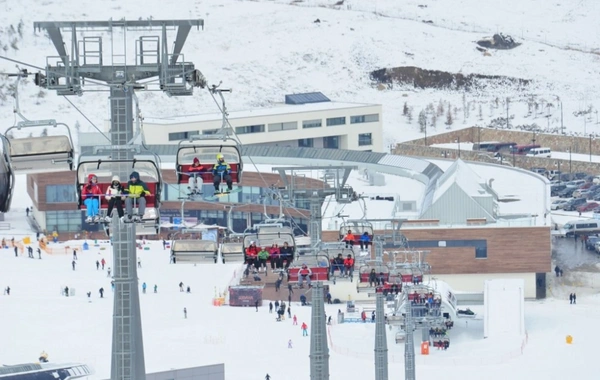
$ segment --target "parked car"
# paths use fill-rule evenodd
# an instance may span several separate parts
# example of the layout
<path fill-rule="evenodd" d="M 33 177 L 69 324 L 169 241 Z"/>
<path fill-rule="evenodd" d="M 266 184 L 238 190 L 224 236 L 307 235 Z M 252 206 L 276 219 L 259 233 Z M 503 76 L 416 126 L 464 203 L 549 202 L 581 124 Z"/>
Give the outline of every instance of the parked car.
<path fill-rule="evenodd" d="M 560 191 L 564 190 L 566 188 L 566 184 L 560 183 L 562 184 L 555 184 L 551 186 L 551 196 L 558 196 Z"/>
<path fill-rule="evenodd" d="M 558 210 L 563 209 L 563 208 L 569 201 L 570 200 L 563 199 L 560 199 L 553 201 L 551 205 L 551 210 Z"/>
<path fill-rule="evenodd" d="M 600 205 L 596 202 L 589 202 L 587 203 L 586 203 L 577 207 L 577 211 L 580 212 L 586 212 L 591 211 Z M 579 198 L 577 199 L 581 199 L 583 198 Z"/>
<path fill-rule="evenodd" d="M 575 188 L 569 188 L 567 187 L 559 192 L 558 195 L 561 198 L 570 198 L 573 196 L 573 192 L 577 189 Z"/>
<path fill-rule="evenodd" d="M 600 242 L 600 237 L 596 236 L 590 236 L 585 240 L 586 249 L 591 250 L 595 250 L 595 247 L 596 243 Z"/>
<path fill-rule="evenodd" d="M 587 203 L 586 199 L 580 198 L 574 198 L 570 200 L 569 200 L 567 204 L 564 205 L 563 209 L 566 211 L 575 211 L 578 207 L 583 205 Z"/>

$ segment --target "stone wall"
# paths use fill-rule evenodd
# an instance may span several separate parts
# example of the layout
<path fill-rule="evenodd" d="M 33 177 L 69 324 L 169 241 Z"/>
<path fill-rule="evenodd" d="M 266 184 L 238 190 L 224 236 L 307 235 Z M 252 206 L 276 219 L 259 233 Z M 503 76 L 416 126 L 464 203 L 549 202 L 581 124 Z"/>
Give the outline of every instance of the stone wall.
<path fill-rule="evenodd" d="M 533 167 L 540 167 L 549 170 L 559 170 L 564 173 L 575 172 L 583 172 L 591 174 L 600 174 L 600 163 L 593 163 L 573 160 L 536 157 L 531 157 L 520 155 L 503 154 L 501 161 L 489 153 L 480 151 L 458 150 L 458 143 L 456 149 L 432 147 L 429 145 L 455 143 L 460 139 L 461 143 L 474 143 L 486 141 L 514 142 L 521 145 L 530 144 L 534 138 L 536 144 L 546 147 L 558 152 L 567 152 L 571 147 L 572 153 L 589 154 L 591 140 L 592 154 L 600 154 L 600 139 L 595 139 L 549 134 L 474 127 L 464 129 L 427 137 L 427 146 L 424 138 L 418 139 L 395 145 L 394 154 L 419 157 L 456 159 L 460 156 L 462 160 L 501 164 L 529 170 Z"/>
<path fill-rule="evenodd" d="M 454 160 L 458 158 L 468 161 L 482 162 L 507 165 L 529 170 L 533 167 L 540 167 L 549 170 L 559 170 L 565 173 L 574 172 L 583 172 L 591 174 L 600 175 L 600 163 L 594 163 L 561 159 L 554 159 L 519 155 L 503 154 L 501 160 L 494 157 L 493 154 L 477 151 L 469 151 L 446 148 L 439 148 L 405 143 L 403 144 L 397 144 L 393 153 L 397 155 L 421 157 L 436 159 L 449 159 Z"/>
<path fill-rule="evenodd" d="M 439 134 L 427 137 L 427 144 L 425 144 L 425 138 L 405 142 L 409 144 L 420 145 L 427 145 L 449 143 L 455 143 L 459 137 L 461 142 L 469 142 L 474 143 L 488 141 L 514 142 L 520 145 L 531 144 L 535 138 L 535 143 L 544 147 L 548 147 L 555 151 L 562 152 L 567 152 L 570 147 L 573 153 L 590 154 L 590 140 L 591 142 L 592 154 L 600 154 L 600 138 L 579 137 L 554 134 L 549 134 L 510 130 L 494 129 L 479 127 L 470 127 L 468 128 Z"/>

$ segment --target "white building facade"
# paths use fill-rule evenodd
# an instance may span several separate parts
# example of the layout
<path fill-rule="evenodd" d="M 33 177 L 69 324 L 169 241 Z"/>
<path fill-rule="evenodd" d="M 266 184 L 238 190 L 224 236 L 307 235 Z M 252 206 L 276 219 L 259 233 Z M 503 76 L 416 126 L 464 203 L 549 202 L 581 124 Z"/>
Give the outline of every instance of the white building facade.
<path fill-rule="evenodd" d="M 383 152 L 382 113 L 382 106 L 374 104 L 362 104 L 322 101 L 317 103 L 297 104 L 286 104 L 269 108 L 256 109 L 247 111 L 233 111 L 229 113 L 228 121 L 243 145 L 276 145 L 281 146 L 343 149 L 363 151 Z M 211 135 L 221 128 L 223 122 L 221 113 L 212 114 L 184 115 L 157 118 L 149 117 L 144 118 L 144 131 L 146 144 L 176 144 L 195 135 Z"/>

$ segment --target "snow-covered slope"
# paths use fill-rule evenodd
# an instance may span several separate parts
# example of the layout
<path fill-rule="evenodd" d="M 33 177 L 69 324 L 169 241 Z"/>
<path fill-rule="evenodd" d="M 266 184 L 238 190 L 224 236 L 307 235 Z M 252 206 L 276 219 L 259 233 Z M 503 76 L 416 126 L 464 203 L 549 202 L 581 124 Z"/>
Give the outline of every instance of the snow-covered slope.
<path fill-rule="evenodd" d="M 47 56 L 57 55 L 53 45 L 42 33 L 33 34 L 33 21 L 53 21 L 155 18 L 204 18 L 205 31 L 192 31 L 183 50 L 186 60 L 194 62 L 212 84 L 221 81 L 235 90 L 227 99 L 231 111 L 265 106 L 283 101 L 284 94 L 320 90 L 334 100 L 379 103 L 384 105 L 384 146 L 420 136 L 416 115 L 430 104 L 437 105 L 441 100 L 455 112 L 455 123 L 447 128 L 442 117 L 427 129 L 429 134 L 473 124 L 486 125 L 487 121 L 506 114 L 501 100 L 510 96 L 514 124 L 535 122 L 543 128 L 560 125 L 557 96 L 563 101 L 565 122 L 568 129 L 594 134 L 598 128 L 595 111 L 599 107 L 598 90 L 592 85 L 600 72 L 600 56 L 591 51 L 600 39 L 594 15 L 600 14 L 598 1 L 585 0 L 560 4 L 531 0 L 434 2 L 379 0 L 375 2 L 348 0 L 336 8 L 334 0 L 272 1 L 262 0 L 254 1 L 184 0 L 168 5 L 163 1 L 128 2 L 79 0 L 0 2 L 0 20 L 5 27 L 0 33 L 0 55 L 43 67 Z M 370 82 L 369 73 L 374 69 L 405 65 L 456 72 L 511 76 L 536 80 L 527 93 L 517 94 L 511 89 L 489 88 L 479 93 L 465 94 L 442 91 L 402 88 L 380 91 Z M 24 114 L 33 120 L 54 117 L 72 125 L 79 121 L 82 131 L 90 130 L 89 123 L 64 99 L 49 91 L 41 91 L 29 81 L 22 86 L 21 107 Z M 206 91 L 199 91 L 191 98 L 170 98 L 158 92 L 139 94 L 143 114 L 147 116 L 194 112 L 215 112 L 216 106 Z M 511 34 L 524 44 L 513 50 L 492 52 L 491 56 L 484 56 L 474 48 L 474 41 L 497 31 Z M 85 93 L 83 97 L 71 97 L 72 101 L 98 126 L 108 115 L 107 93 Z M 524 100 L 534 93 L 554 105 L 541 111 L 537 121 L 525 118 L 527 107 Z M 0 131 L 14 123 L 13 104 L 10 98 L 0 100 Z M 414 119 L 411 123 L 401 114 L 404 102 L 413 109 Z M 0 60 L 0 71 L 15 72 L 15 62 Z M 592 108 L 585 123 L 572 113 Z M 0 82 L 5 94 L 14 80 L 3 78 Z M 463 108 L 470 108 L 467 116 Z"/>

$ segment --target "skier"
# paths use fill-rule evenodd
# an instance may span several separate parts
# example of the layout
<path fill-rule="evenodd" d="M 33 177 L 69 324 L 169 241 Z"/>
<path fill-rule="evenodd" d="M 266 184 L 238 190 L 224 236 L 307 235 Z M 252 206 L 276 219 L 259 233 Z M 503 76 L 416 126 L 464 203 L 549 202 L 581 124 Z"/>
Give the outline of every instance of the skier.
<path fill-rule="evenodd" d="M 27 206 L 26 211 L 26 215 L 28 218 L 30 210 Z"/>
<path fill-rule="evenodd" d="M 301 324 L 302 334 L 304 336 L 308 336 L 308 330 L 307 332 L 308 327 L 307 327 L 306 323 L 303 322 L 302 326 Z"/>
<path fill-rule="evenodd" d="M 104 270 L 106 262 L 104 258 L 103 257 L 100 263 L 101 263 L 102 270 Z"/>
<path fill-rule="evenodd" d="M 15 257 L 18 257 L 18 248 L 16 245 L 14 248 Z"/>
<path fill-rule="evenodd" d="M 155 283 L 154 288 L 154 293 L 157 293 L 157 286 Z"/>
<path fill-rule="evenodd" d="M 125 197 L 121 195 L 123 195 L 123 188 L 117 175 L 112 177 L 111 185 L 107 189 L 105 196 L 105 198 L 108 202 L 107 215 L 105 219 L 106 223 L 112 222 L 112 210 L 116 207 L 118 215 L 121 220 L 124 216 L 123 207 L 122 202 Z"/>
<path fill-rule="evenodd" d="M 327 324 L 330 325 L 331 325 L 332 321 L 332 317 L 330 315 L 328 318 Z"/>
<path fill-rule="evenodd" d="M 183 282 L 180 282 L 179 285 L 180 292 L 183 292 L 184 291 L 183 286 L 184 286 Z"/>
<path fill-rule="evenodd" d="M 292 345 L 292 341 L 290 338 L 288 342 L 288 347 L 289 349 L 293 348 Z"/>
<path fill-rule="evenodd" d="M 38 258 L 41 259 L 41 249 L 39 248 L 37 248 Z"/>
<path fill-rule="evenodd" d="M 194 157 L 192 166 L 189 168 L 190 174 L 189 172 L 188 188 L 191 196 L 202 194 L 201 190 L 203 185 L 203 180 L 201 175 L 198 173 L 204 170 L 204 169 L 197 157 Z"/>
<path fill-rule="evenodd" d="M 100 263 L 97 259 L 96 264 L 97 271 L 98 269 L 99 271 Z"/>
<path fill-rule="evenodd" d="M 107 277 L 110 277 L 111 275 L 111 269 L 109 266 L 107 269 Z"/>
<path fill-rule="evenodd" d="M 184 318 L 187 319 L 187 310 L 184 306 L 183 312 L 184 314 Z"/>
<path fill-rule="evenodd" d="M 129 222 L 141 222 L 142 218 L 143 218 L 146 206 L 146 200 L 144 196 L 151 195 L 146 183 L 141 180 L 138 171 L 133 171 L 130 176 L 130 180 L 127 185 L 127 187 L 124 191 L 128 196 L 125 201 L 126 211 L 127 215 L 125 217 L 124 221 Z M 135 216 L 133 214 L 134 199 L 137 202 L 138 212 Z"/>
<path fill-rule="evenodd" d="M 139 268 L 143 267 L 142 266 L 141 263 L 141 259 L 139 258 L 138 257 L 137 266 Z"/>
<path fill-rule="evenodd" d="M 76 262 L 74 259 L 72 262 L 72 267 L 73 271 L 74 271 L 76 266 Z"/>
<path fill-rule="evenodd" d="M 99 290 L 100 298 L 103 298 L 104 290 L 102 286 Z"/>
<path fill-rule="evenodd" d="M 142 285 L 143 294 L 146 294 L 147 283 L 146 285 L 145 281 Z"/>
<path fill-rule="evenodd" d="M 288 318 L 292 318 L 291 312 L 291 308 L 289 305 L 287 308 Z"/>
<path fill-rule="evenodd" d="M 295 314 L 293 317 L 293 325 L 297 325 L 298 324 L 297 321 L 297 317 Z"/>
<path fill-rule="evenodd" d="M 64 293 L 66 297 L 69 297 L 69 289 L 67 285 L 64 289 Z"/>
<path fill-rule="evenodd" d="M 259 301 L 258 298 L 255 302 L 256 313 L 257 312 L 258 312 Z"/>
<path fill-rule="evenodd" d="M 272 313 L 273 311 L 273 303 L 271 302 L 269 302 L 269 313 Z"/>
<path fill-rule="evenodd" d="M 271 380 L 271 376 L 267 373 L 265 377 L 265 380 Z"/>
<path fill-rule="evenodd" d="M 167 246 L 166 240 L 163 239 L 162 243 L 163 245 L 163 250 L 166 250 L 166 244 Z"/>
<path fill-rule="evenodd" d="M 73 260 L 78 260 L 77 255 L 77 254 L 76 250 L 73 250 Z"/>
<path fill-rule="evenodd" d="M 187 286 L 186 291 L 186 293 L 191 293 L 191 287 L 189 286 Z"/>
<path fill-rule="evenodd" d="M 10 295 L 10 291 L 11 289 L 8 285 L 5 290 L 6 295 Z"/>
<path fill-rule="evenodd" d="M 88 302 L 91 302 L 91 293 L 89 290 L 87 293 L 88 298 Z"/>
<path fill-rule="evenodd" d="M 86 223 L 90 223 L 94 222 L 96 223 L 100 220 L 99 213 L 99 203 L 102 192 L 100 188 L 97 183 L 98 181 L 96 174 L 88 174 L 88 183 L 82 187 L 82 196 L 84 199 L 83 203 L 85 204 L 87 213 Z"/>

